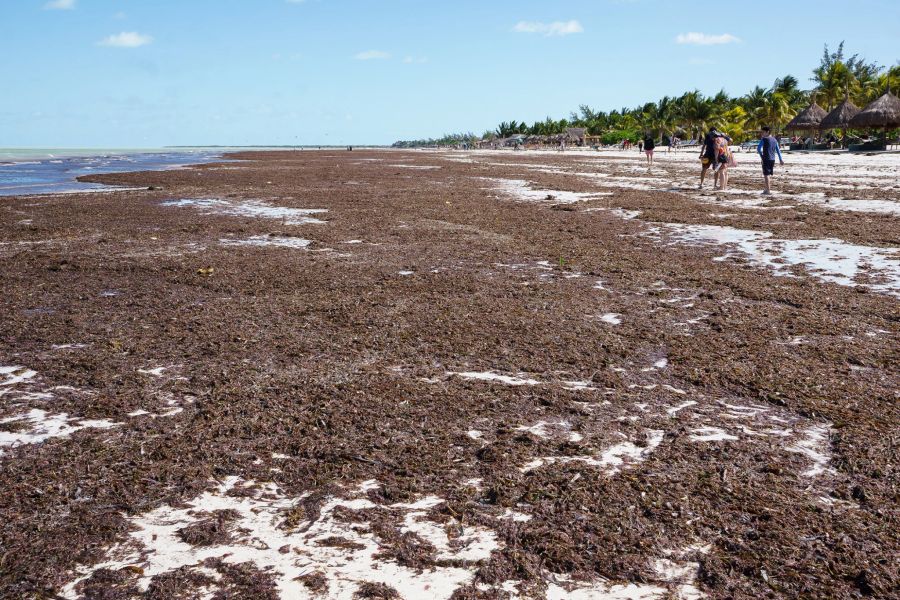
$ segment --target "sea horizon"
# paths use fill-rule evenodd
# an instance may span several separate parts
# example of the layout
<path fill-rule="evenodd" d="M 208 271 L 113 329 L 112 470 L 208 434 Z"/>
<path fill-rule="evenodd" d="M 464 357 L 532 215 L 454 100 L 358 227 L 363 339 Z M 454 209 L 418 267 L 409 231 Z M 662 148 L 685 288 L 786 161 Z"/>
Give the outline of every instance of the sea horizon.
<path fill-rule="evenodd" d="M 385 146 L 361 144 L 333 145 L 306 144 L 308 145 L 176 145 L 157 147 L 0 147 L 0 162 L 19 162 L 31 160 L 41 160 L 118 155 L 163 153 L 176 151 L 181 152 L 199 152 L 213 150 L 222 152 L 228 151 L 304 149 L 326 149 L 345 148 L 349 146 L 356 148 L 381 148 Z"/>

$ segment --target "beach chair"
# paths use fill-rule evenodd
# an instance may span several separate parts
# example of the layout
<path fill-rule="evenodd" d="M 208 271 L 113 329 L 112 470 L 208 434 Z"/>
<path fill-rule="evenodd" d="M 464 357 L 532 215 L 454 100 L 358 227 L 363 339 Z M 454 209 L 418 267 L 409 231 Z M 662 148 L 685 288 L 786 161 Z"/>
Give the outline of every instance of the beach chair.
<path fill-rule="evenodd" d="M 851 144 L 848 149 L 851 153 L 862 152 L 886 151 L 887 147 L 886 142 L 882 140 L 874 140 L 857 144 Z"/>

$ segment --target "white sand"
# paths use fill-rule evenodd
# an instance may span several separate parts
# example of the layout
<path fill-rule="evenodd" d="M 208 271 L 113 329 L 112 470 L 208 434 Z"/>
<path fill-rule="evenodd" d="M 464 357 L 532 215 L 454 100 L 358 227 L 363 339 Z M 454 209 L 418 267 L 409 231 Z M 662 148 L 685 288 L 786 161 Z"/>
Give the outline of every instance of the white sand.
<path fill-rule="evenodd" d="M 308 215 L 326 213 L 327 209 L 304 209 L 276 206 L 260 200 L 235 200 L 215 198 L 195 198 L 168 201 L 163 203 L 162 206 L 179 207 L 191 207 L 196 208 L 205 214 L 221 214 L 234 216 L 273 219 L 279 220 L 288 225 L 321 224 L 326 222 Z"/>
<path fill-rule="evenodd" d="M 305 249 L 312 243 L 310 240 L 293 237 L 258 235 L 243 240 L 223 239 L 219 240 L 221 244 L 233 246 L 246 246 L 267 247 L 265 246 L 299 249 Z"/>
<path fill-rule="evenodd" d="M 383 550 L 375 534 L 338 518 L 334 514 L 338 507 L 353 510 L 373 509 L 377 506 L 361 495 L 378 483 L 365 481 L 355 492 L 326 501 L 317 520 L 302 523 L 295 531 L 284 528 L 285 512 L 295 507 L 302 498 L 291 498 L 273 484 L 260 485 L 252 496 L 229 496 L 228 491 L 251 484 L 230 476 L 223 483 L 179 508 L 165 506 L 129 519 L 133 528 L 129 542 L 111 548 L 107 553 L 109 561 L 79 570 L 77 578 L 63 589 L 64 598 L 77 598 L 75 586 L 100 568 L 119 569 L 132 565 L 140 566 L 139 588 L 147 590 L 152 577 L 183 567 L 195 570 L 203 569 L 199 563 L 209 558 L 220 558 L 230 564 L 249 562 L 274 573 L 280 597 L 287 599 L 311 599 L 317 597 L 295 578 L 318 572 L 328 577 L 328 598 L 351 600 L 362 582 L 375 582 L 390 585 L 405 598 L 448 599 L 455 590 L 471 581 L 479 565 L 500 547 L 495 533 L 483 527 L 453 523 L 453 529 L 460 534 L 452 543 L 444 526 L 425 519 L 429 509 L 443 502 L 440 498 L 428 496 L 411 503 L 394 504 L 389 507 L 400 519 L 396 524 L 403 532 L 412 532 L 436 547 L 439 560 L 468 562 L 466 567 L 441 567 L 420 572 L 374 556 Z M 233 528 L 233 540 L 228 543 L 203 547 L 191 546 L 180 539 L 177 530 L 203 519 L 204 511 L 232 510 L 240 514 Z M 338 548 L 317 543 L 333 536 L 360 545 L 359 549 Z"/>

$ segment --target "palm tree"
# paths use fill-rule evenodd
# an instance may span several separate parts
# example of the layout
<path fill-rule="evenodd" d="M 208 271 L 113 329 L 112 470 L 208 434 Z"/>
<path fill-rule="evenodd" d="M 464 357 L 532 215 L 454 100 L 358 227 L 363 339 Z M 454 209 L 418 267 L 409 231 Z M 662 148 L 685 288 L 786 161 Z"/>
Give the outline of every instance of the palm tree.
<path fill-rule="evenodd" d="M 886 72 L 878 77 L 877 81 L 878 97 L 889 90 L 895 93 L 900 92 L 900 62 L 898 64 L 892 67 Z"/>
<path fill-rule="evenodd" d="M 842 100 L 847 90 L 854 86 L 856 80 L 852 72 L 843 61 L 837 61 L 830 64 L 826 67 L 816 72 L 816 78 L 819 84 L 816 90 L 816 95 L 827 107 L 830 110 Z"/>
<path fill-rule="evenodd" d="M 767 95 L 766 102 L 755 112 L 756 122 L 763 124 L 768 124 L 776 132 L 796 114 L 796 111 L 792 109 L 788 100 L 785 96 L 779 93 L 771 93 Z"/>
<path fill-rule="evenodd" d="M 783 77 L 776 79 L 770 91 L 781 94 L 786 97 L 792 108 L 799 109 L 803 107 L 807 102 L 807 95 L 799 87 L 799 82 L 797 78 L 791 75 L 787 75 Z"/>
<path fill-rule="evenodd" d="M 698 89 L 693 91 L 685 93 L 677 99 L 678 113 L 678 118 L 688 132 L 693 137 L 696 131 L 696 126 L 700 124 L 702 118 L 704 99 Z"/>
<path fill-rule="evenodd" d="M 677 107 L 675 121 L 685 128 L 692 137 L 702 136 L 706 129 L 717 124 L 720 120 L 722 114 L 729 110 L 733 103 L 731 99 L 724 91 L 720 91 L 717 95 L 711 98 L 704 98 L 699 91 L 695 90 L 684 94 L 675 101 Z"/>
<path fill-rule="evenodd" d="M 765 89 L 759 86 L 755 86 L 753 90 L 740 99 L 740 104 L 748 114 L 755 115 L 758 110 L 766 104 L 768 93 Z"/>

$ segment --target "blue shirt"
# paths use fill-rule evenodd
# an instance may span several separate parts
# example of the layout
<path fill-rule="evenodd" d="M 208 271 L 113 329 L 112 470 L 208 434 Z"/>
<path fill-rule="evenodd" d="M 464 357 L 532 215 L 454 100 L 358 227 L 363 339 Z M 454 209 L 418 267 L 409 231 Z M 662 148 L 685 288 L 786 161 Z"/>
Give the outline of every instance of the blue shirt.
<path fill-rule="evenodd" d="M 758 154 L 762 157 L 763 160 L 774 161 L 776 154 L 780 162 L 783 162 L 779 144 L 776 138 L 772 136 L 768 136 L 760 139 L 757 149 Z"/>

